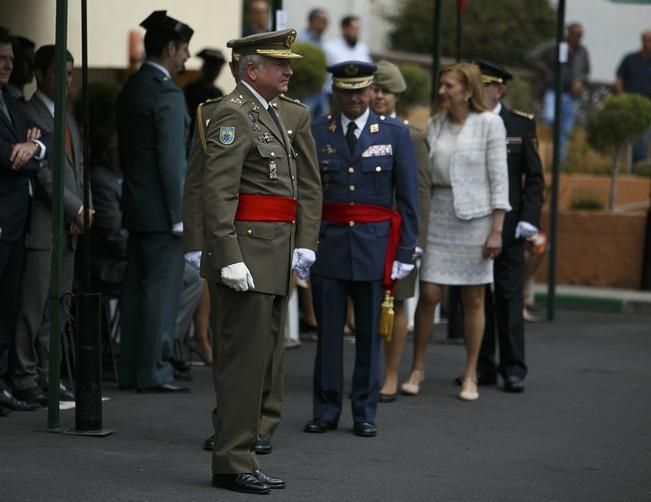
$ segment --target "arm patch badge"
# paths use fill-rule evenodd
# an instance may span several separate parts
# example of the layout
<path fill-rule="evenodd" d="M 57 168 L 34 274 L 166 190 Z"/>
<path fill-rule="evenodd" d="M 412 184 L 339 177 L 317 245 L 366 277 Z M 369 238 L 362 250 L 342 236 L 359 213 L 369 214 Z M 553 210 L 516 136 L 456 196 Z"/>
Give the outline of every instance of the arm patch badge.
<path fill-rule="evenodd" d="M 219 132 L 219 140 L 221 144 L 225 145 L 229 145 L 233 143 L 235 139 L 235 127 L 220 127 Z"/>

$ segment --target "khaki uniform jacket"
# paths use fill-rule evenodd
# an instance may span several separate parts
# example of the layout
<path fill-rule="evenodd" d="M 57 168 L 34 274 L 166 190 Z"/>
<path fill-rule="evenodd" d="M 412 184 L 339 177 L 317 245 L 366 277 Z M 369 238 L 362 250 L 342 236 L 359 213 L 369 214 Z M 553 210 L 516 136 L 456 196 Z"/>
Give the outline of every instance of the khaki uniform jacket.
<path fill-rule="evenodd" d="M 418 175 L 419 209 L 419 217 L 418 246 L 424 249 L 427 242 L 427 238 L 431 197 L 432 179 L 429 158 L 429 148 L 425 134 L 415 127 L 409 124 L 405 121 L 409 128 L 410 135 L 413 143 L 417 163 Z"/>
<path fill-rule="evenodd" d="M 202 276 L 221 284 L 221 268 L 237 262 L 244 262 L 252 273 L 256 292 L 285 295 L 288 291 L 292 250 L 297 246 L 316 249 L 321 206 L 320 185 L 313 140 L 306 138 L 302 131 L 309 135 L 309 113 L 304 106 L 287 99 L 278 108 L 285 130 L 279 131 L 269 113 L 243 84 L 239 84 L 233 92 L 212 106 L 211 117 L 203 115 L 197 126 L 205 128 L 205 135 L 199 134 L 200 139 L 193 149 L 185 190 L 186 232 L 185 249 L 196 249 L 201 241 L 203 251 L 201 268 Z M 298 198 L 296 223 L 270 222 L 234 222 L 239 193 L 246 194 L 272 195 Z M 201 165 L 198 147 L 203 149 L 203 177 L 197 175 Z M 296 128 L 292 119 L 297 114 L 306 118 L 296 122 Z M 302 163 L 299 172 L 296 159 L 313 159 Z M 203 219 L 203 239 L 200 228 Z M 196 187 L 200 179 L 202 186 Z"/>

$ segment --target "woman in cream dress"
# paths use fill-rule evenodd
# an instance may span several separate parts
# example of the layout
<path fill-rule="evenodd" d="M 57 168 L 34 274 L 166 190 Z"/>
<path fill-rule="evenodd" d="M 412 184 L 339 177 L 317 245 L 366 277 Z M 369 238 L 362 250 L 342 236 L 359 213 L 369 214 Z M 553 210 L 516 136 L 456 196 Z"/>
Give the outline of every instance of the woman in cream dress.
<path fill-rule="evenodd" d="M 443 285 L 460 285 L 465 321 L 466 358 L 460 399 L 477 400 L 476 366 L 485 324 L 484 309 L 485 285 L 493 282 L 493 260 L 502 250 L 501 234 L 505 211 L 509 210 L 505 128 L 500 117 L 490 112 L 484 104 L 480 70 L 475 64 L 460 63 L 442 68 L 439 78 L 437 112 L 430 121 L 427 132 L 432 172 L 432 194 L 427 243 L 421 269 L 420 295 L 415 317 L 414 359 L 409 380 L 400 387 L 404 394 L 417 394 L 424 379 L 424 358 L 431 332 L 435 307 L 441 301 Z"/>

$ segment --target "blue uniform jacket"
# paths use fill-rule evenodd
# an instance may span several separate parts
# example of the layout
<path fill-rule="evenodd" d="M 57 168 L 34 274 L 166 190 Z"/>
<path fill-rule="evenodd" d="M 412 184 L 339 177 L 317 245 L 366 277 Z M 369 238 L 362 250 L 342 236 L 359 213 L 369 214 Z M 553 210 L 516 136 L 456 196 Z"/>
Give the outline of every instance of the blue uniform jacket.
<path fill-rule="evenodd" d="M 324 203 L 347 203 L 379 205 L 389 208 L 395 207 L 400 213 L 402 220 L 400 247 L 395 260 L 411 264 L 417 238 L 418 220 L 418 188 L 416 160 L 408 128 L 398 120 L 378 116 L 371 111 L 367 122 L 357 142 L 355 150 L 351 155 L 348 149 L 339 115 L 321 117 L 313 123 L 312 132 L 315 139 L 322 182 Z M 382 280 L 389 229 L 388 222 L 345 224 L 321 222 L 317 260 L 310 271 L 315 274 L 335 279 L 361 281 Z"/>

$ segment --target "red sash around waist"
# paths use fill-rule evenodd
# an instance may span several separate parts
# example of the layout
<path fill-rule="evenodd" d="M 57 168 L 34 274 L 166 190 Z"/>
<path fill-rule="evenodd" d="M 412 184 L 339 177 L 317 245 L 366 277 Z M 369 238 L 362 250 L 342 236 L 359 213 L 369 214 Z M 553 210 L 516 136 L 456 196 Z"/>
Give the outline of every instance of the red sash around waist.
<path fill-rule="evenodd" d="M 236 221 L 277 222 L 295 222 L 297 202 L 295 198 L 281 196 L 246 194 L 239 194 L 239 201 L 235 217 Z"/>
<path fill-rule="evenodd" d="M 401 217 L 399 212 L 393 209 L 375 205 L 327 203 L 323 205 L 322 220 L 333 223 L 371 223 L 389 221 L 390 225 L 389 238 L 385 256 L 383 286 L 392 291 L 396 283 L 391 278 L 393 263 L 399 247 L 401 231 Z"/>

